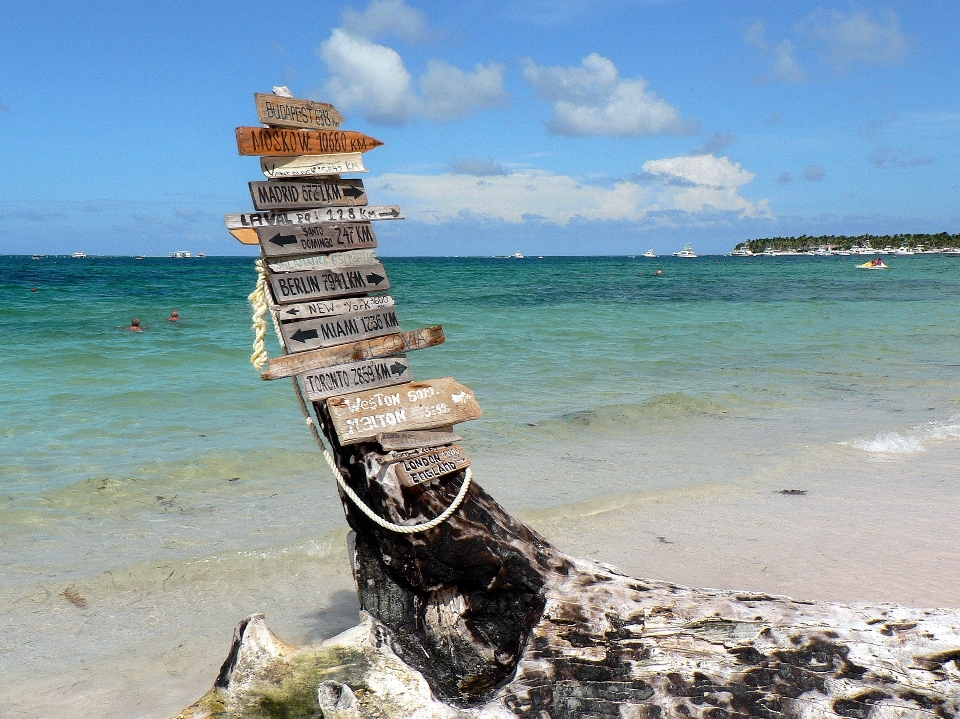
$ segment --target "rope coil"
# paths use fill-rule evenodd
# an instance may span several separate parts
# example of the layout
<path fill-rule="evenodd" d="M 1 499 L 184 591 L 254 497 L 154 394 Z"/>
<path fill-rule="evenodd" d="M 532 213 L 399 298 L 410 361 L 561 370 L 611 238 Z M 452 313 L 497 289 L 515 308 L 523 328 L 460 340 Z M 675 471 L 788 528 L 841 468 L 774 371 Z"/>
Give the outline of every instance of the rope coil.
<path fill-rule="evenodd" d="M 465 498 L 472 481 L 472 472 L 470 467 L 466 468 L 464 479 L 459 491 L 450 506 L 434 519 L 416 525 L 400 525 L 383 519 L 367 506 L 357 494 L 347 484 L 332 455 L 328 450 L 312 417 L 297 378 L 293 376 L 292 381 L 301 410 L 318 446 L 322 452 L 325 460 L 335 477 L 338 485 L 363 514 L 380 527 L 401 534 L 412 534 L 424 532 L 434 528 L 446 521 L 459 507 Z M 265 261 L 262 257 L 255 262 L 258 275 L 256 287 L 248 297 L 253 310 L 253 328 L 255 335 L 252 354 L 250 360 L 255 369 L 262 370 L 269 360 L 265 342 L 267 327 L 266 317 L 268 312 L 268 278 L 270 273 Z M 278 338 L 283 346 L 282 337 L 276 315 L 271 311 L 270 315 Z"/>

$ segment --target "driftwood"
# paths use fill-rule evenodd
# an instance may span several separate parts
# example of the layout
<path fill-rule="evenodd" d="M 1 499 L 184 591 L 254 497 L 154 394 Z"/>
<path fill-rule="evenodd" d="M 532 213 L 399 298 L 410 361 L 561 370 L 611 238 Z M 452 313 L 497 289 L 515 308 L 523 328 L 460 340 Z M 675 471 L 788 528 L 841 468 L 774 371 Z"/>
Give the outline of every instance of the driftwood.
<path fill-rule="evenodd" d="M 361 625 L 316 647 L 290 648 L 271 635 L 260 615 L 244 620 L 213 690 L 180 717 L 324 717 L 328 719 L 460 717 L 493 718 L 703 717 L 707 719 L 806 717 L 960 717 L 960 609 L 910 609 L 895 605 L 853 606 L 726 591 L 694 590 L 663 582 L 630 578 L 605 565 L 569 557 L 506 512 L 474 482 L 461 508 L 443 525 L 421 534 L 402 535 L 378 527 L 342 497 L 352 536 L 354 573 L 363 610 Z M 465 476 L 462 471 L 412 488 L 400 484 L 392 454 L 373 442 L 340 447 L 334 442 L 337 458 L 350 486 L 380 517 L 399 524 L 419 523 L 438 515 L 454 498 Z M 321 421 L 329 428 L 329 416 L 318 406 Z"/>

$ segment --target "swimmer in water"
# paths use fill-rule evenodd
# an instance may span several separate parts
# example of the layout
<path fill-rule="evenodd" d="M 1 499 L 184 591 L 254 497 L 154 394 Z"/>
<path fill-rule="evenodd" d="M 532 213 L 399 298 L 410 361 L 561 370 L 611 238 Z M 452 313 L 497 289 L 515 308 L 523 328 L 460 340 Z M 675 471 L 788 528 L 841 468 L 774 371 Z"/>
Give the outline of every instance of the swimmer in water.
<path fill-rule="evenodd" d="M 125 329 L 134 332 L 142 332 L 143 328 L 140 326 L 140 322 L 139 318 L 133 318 L 131 321 L 131 325 Z"/>
<path fill-rule="evenodd" d="M 181 319 L 177 310 L 174 310 L 171 312 L 171 316 L 166 319 L 171 322 L 180 321 Z"/>

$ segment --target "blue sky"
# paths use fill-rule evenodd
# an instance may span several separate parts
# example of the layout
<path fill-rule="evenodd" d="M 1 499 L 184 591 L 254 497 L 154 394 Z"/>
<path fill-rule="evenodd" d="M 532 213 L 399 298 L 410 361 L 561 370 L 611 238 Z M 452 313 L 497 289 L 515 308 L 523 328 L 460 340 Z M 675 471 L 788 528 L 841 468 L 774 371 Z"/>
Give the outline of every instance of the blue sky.
<path fill-rule="evenodd" d="M 628 254 L 675 251 L 688 241 L 700 252 L 727 252 L 744 238 L 790 235 L 960 231 L 960 95 L 958 89 L 960 5 L 954 2 L 820 3 L 540 0 L 454 3 L 376 0 L 372 2 L 178 3 L 4 3 L 0 11 L 0 170 L 0 253 L 164 254 L 179 249 L 216 254 L 250 254 L 225 231 L 221 215 L 252 209 L 246 182 L 262 178 L 256 158 L 237 156 L 233 128 L 257 123 L 252 94 L 287 84 L 296 96 L 333 102 L 346 117 L 344 128 L 366 132 L 387 144 L 365 155 L 365 182 L 372 204 L 401 204 L 409 219 L 376 224 L 383 255 Z"/>

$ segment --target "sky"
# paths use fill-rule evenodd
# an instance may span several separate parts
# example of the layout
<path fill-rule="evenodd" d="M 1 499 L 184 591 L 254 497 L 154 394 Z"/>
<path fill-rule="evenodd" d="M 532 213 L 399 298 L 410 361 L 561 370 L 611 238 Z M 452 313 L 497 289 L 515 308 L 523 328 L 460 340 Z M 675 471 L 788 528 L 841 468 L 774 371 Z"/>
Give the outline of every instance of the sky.
<path fill-rule="evenodd" d="M 177 249 L 216 255 L 255 254 L 226 233 L 222 214 L 252 210 L 247 182 L 262 179 L 257 158 L 237 156 L 234 127 L 258 124 L 253 95 L 283 84 L 297 96 L 333 103 L 346 119 L 342 128 L 360 131 L 386 143 L 364 155 L 369 203 L 400 205 L 408 219 L 375 224 L 382 255 L 589 255 L 675 252 L 688 242 L 700 253 L 725 253 L 746 238 L 830 234 L 960 232 L 960 41 L 960 2 L 699 2 L 675 0 L 548 0 L 457 2 L 378 0 L 355 2 L 37 2 L 0 5 L 0 254 L 68 254 L 165 255 Z"/>

